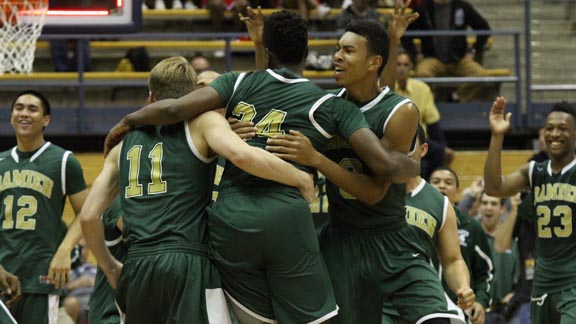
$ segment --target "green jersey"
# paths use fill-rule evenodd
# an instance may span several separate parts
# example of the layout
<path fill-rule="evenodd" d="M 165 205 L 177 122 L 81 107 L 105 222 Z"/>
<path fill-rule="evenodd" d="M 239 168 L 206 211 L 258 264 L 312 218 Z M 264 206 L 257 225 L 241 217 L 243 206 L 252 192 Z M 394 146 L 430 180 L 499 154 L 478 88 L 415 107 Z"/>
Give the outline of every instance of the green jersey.
<path fill-rule="evenodd" d="M 78 193 L 87 188 L 80 164 L 71 152 L 47 142 L 34 152 L 19 152 L 16 147 L 0 154 L 0 221 L 2 225 L 0 232 L 0 262 L 6 270 L 18 276 L 24 293 L 48 294 L 54 292 L 53 286 L 48 283 L 48 275 L 49 265 L 63 238 L 61 225 L 66 196 Z"/>
<path fill-rule="evenodd" d="M 265 148 L 267 137 L 286 133 L 290 130 L 296 130 L 301 132 L 309 138 L 316 150 L 322 151 L 329 139 L 338 134 L 346 138 L 361 128 L 368 128 L 365 119 L 354 105 L 332 94 L 328 94 L 307 79 L 302 78 L 286 68 L 246 73 L 239 73 L 233 72 L 224 74 L 209 85 L 216 90 L 227 107 L 227 117 L 233 116 L 245 122 L 252 121 L 257 129 L 257 136 L 246 142 L 252 146 Z M 255 188 L 260 186 L 265 187 L 271 184 L 270 181 L 253 176 L 228 163 L 225 169 L 220 186 L 220 191 L 224 191 L 228 187 L 238 186 Z M 305 170 L 312 171 L 305 167 L 297 166 Z M 287 98 L 286 92 L 293 94 Z"/>
<path fill-rule="evenodd" d="M 442 229 L 446 219 L 448 208 L 453 208 L 447 198 L 424 180 L 422 178 L 420 183 L 412 192 L 408 193 L 406 201 L 406 219 L 409 224 L 414 226 L 419 229 L 418 232 L 421 239 L 422 246 L 425 248 L 428 255 L 432 260 L 437 259 L 436 249 L 438 242 L 438 232 Z"/>
<path fill-rule="evenodd" d="M 531 161 L 529 171 L 531 188 L 534 198 L 534 206 L 536 217 L 536 230 L 537 234 L 536 247 L 536 264 L 533 285 L 533 296 L 538 296 L 576 287 L 576 276 L 573 275 L 576 268 L 576 237 L 573 226 L 576 222 L 576 158 L 558 173 L 553 173 L 549 160 L 537 163 Z"/>
<path fill-rule="evenodd" d="M 331 182 L 327 180 L 327 194 L 329 202 L 329 209 L 331 220 L 338 221 L 357 228 L 394 228 L 406 223 L 405 196 L 405 184 L 392 184 L 384 197 L 380 202 L 373 206 L 368 205 L 358 200 Z M 360 106 L 359 110 L 363 113 L 371 128 L 378 138 L 382 138 L 386 130 L 386 126 L 393 115 L 402 105 L 411 101 L 394 93 L 386 86 L 378 96 L 369 102 Z M 371 174 L 370 169 L 355 153 L 342 137 L 337 137 L 330 142 L 325 152 L 326 156 L 348 170 L 360 173 Z M 344 89 L 337 92 L 338 96 L 344 96 Z"/>
<path fill-rule="evenodd" d="M 200 155 L 193 143 L 187 121 L 168 126 L 150 126 L 139 128 L 129 133 L 123 142 L 119 158 L 119 183 L 124 226 L 124 239 L 127 245 L 131 247 L 136 244 L 149 245 L 171 242 L 188 242 L 205 243 L 207 239 L 205 209 L 210 202 L 215 164 L 215 158 L 209 159 Z"/>
<path fill-rule="evenodd" d="M 99 268 L 95 280 L 94 287 L 89 306 L 89 322 L 103 324 L 116 324 L 120 323 L 120 315 L 116 306 L 115 301 L 116 292 L 109 284 L 105 275 Z M 117 197 L 114 201 L 113 205 L 103 214 L 102 219 L 104 227 L 104 233 L 106 244 L 112 255 L 119 261 L 123 263 L 126 258 L 128 248 L 122 239 L 122 233 L 117 227 L 118 220 L 122 216 L 120 204 L 120 197 Z"/>

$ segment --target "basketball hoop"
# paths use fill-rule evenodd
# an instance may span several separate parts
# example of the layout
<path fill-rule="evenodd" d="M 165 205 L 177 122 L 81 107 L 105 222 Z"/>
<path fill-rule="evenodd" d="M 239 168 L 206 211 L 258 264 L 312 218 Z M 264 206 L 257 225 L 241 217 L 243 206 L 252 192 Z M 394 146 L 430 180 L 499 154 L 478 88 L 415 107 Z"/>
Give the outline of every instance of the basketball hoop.
<path fill-rule="evenodd" d="M 45 21 L 45 17 L 48 10 L 48 0 L 0 0 L 0 75 L 6 73 L 18 73 L 27 74 L 32 72 L 36 42 L 41 33 Z"/>

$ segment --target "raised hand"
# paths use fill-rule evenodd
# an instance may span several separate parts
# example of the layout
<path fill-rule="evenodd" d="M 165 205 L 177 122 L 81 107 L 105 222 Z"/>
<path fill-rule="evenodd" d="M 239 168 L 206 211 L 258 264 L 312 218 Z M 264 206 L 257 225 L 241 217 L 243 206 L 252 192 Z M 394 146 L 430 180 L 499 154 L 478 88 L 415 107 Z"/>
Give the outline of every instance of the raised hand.
<path fill-rule="evenodd" d="M 509 130 L 510 126 L 510 120 L 512 113 L 506 113 L 506 101 L 504 97 L 497 97 L 493 103 L 489 114 L 490 128 L 493 135 L 503 135 Z"/>
<path fill-rule="evenodd" d="M 239 13 L 240 20 L 246 25 L 247 31 L 251 40 L 257 45 L 262 43 L 263 35 L 263 17 L 260 5 L 255 11 L 252 7 L 247 7 L 247 16 L 245 16 L 241 13 Z"/>
<path fill-rule="evenodd" d="M 410 14 L 406 14 L 406 10 L 409 6 L 412 0 L 397 0 L 396 3 L 394 12 L 390 14 L 390 18 L 388 26 L 388 34 L 391 40 L 392 41 L 399 42 L 401 38 L 404 34 L 410 24 L 415 21 L 419 17 L 419 13 L 415 12 Z"/>

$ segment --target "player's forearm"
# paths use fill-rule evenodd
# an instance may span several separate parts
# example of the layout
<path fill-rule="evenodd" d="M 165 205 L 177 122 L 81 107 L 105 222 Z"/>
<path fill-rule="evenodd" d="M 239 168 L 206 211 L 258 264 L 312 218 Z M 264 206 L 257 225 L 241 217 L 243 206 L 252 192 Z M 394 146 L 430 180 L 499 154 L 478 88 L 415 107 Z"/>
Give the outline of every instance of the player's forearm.
<path fill-rule="evenodd" d="M 493 196 L 500 196 L 502 192 L 502 179 L 501 156 L 504 137 L 503 135 L 494 135 L 494 133 L 491 137 L 490 144 L 484 168 L 484 187 L 487 194 Z"/>
<path fill-rule="evenodd" d="M 82 237 L 82 231 L 79 217 L 75 217 L 68 229 L 66 235 L 63 240 L 59 246 L 58 250 L 64 253 L 71 253 L 75 245 L 79 242 Z"/>
<path fill-rule="evenodd" d="M 495 235 L 494 248 L 496 252 L 500 253 L 504 252 L 512 246 L 513 238 L 513 233 L 517 216 L 517 206 L 513 206 L 508 216 L 504 222 L 500 224 L 500 225 L 496 231 Z"/>
<path fill-rule="evenodd" d="M 131 126 L 132 128 L 143 125 L 166 125 L 173 124 L 184 119 L 180 116 L 180 112 L 176 109 L 173 106 L 176 100 L 174 99 L 167 99 L 152 103 L 136 111 L 129 114 L 123 118 L 122 122 L 127 125 Z"/>
<path fill-rule="evenodd" d="M 235 154 L 228 158 L 228 160 L 241 169 L 255 176 L 280 183 L 290 186 L 297 187 L 303 186 L 306 181 L 310 178 L 310 175 L 304 172 L 299 170 L 289 163 L 282 160 L 267 151 L 253 147 L 249 147 L 248 150 Z"/>
<path fill-rule="evenodd" d="M 447 283 L 451 290 L 456 294 L 459 289 L 464 288 L 470 288 L 470 278 L 468 269 L 464 260 L 460 258 L 451 261 L 442 263 L 442 266 L 444 270 L 444 277 Z"/>
<path fill-rule="evenodd" d="M 390 184 L 377 184 L 368 175 L 348 171 L 333 161 L 322 155 L 322 158 L 319 164 L 315 166 L 328 179 L 337 186 L 366 204 L 374 205 L 375 204 L 382 200 L 388 189 Z"/>
<path fill-rule="evenodd" d="M 81 220 L 81 226 L 87 243 L 90 249 L 98 261 L 98 265 L 105 273 L 115 266 L 115 260 L 106 246 L 104 236 L 104 228 L 102 222 L 99 217 L 90 216 L 92 217 L 83 217 Z"/>
<path fill-rule="evenodd" d="M 400 42 L 401 41 L 390 37 L 390 42 L 389 55 L 385 66 L 382 72 L 380 79 L 380 86 L 388 86 L 393 92 L 395 89 L 396 78 L 397 70 L 397 65 L 398 47 Z"/>
<path fill-rule="evenodd" d="M 256 70 L 265 70 L 266 68 L 266 60 L 264 47 L 262 42 L 255 42 L 255 56 Z"/>

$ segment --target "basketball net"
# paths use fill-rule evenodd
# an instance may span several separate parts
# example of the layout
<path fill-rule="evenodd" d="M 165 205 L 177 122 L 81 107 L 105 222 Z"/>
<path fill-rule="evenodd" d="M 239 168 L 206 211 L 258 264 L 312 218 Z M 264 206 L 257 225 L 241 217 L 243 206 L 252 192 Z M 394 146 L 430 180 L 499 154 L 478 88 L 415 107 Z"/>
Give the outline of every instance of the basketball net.
<path fill-rule="evenodd" d="M 0 0 L 0 75 L 6 73 L 14 73 L 27 74 L 31 73 L 35 54 L 36 42 L 41 33 L 45 21 L 45 17 L 48 10 L 48 0 Z"/>

